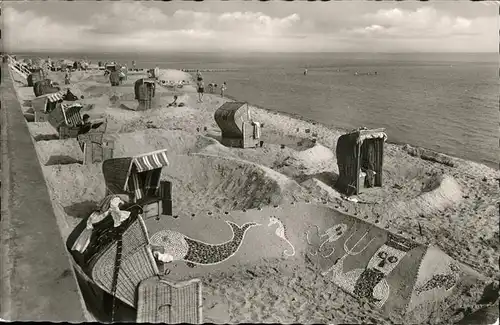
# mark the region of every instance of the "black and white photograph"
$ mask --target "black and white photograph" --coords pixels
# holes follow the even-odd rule
[[[1,37],[0,136],[1,140],[0,295],[0,320],[5,321],[196,324],[425,324],[482,325],[499,324],[500,117],[499,5],[498,1],[176,1],[1,1]]]

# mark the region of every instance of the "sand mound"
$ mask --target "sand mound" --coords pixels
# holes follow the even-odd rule
[[[51,140],[58,139],[59,137],[57,130],[48,122],[31,122],[27,124],[31,134],[35,140],[36,141]]]
[[[388,218],[389,221],[393,218],[398,218],[398,215],[405,214],[406,217],[432,214],[441,211],[458,203],[462,198],[462,194],[461,187],[453,177],[446,175],[444,175],[432,181],[421,195],[409,200],[401,200],[397,202],[391,202],[381,207],[381,210],[384,211],[384,218]]]
[[[44,141],[40,141],[36,143],[36,148],[38,153],[39,159],[41,164],[46,166],[62,164],[70,164],[79,163],[83,162],[83,153],[76,139],[72,138],[73,139],[58,140]]]
[[[115,96],[121,99],[125,99],[134,100],[135,94],[134,96],[134,91],[133,87],[127,86],[129,87],[121,86],[114,86],[114,87],[109,84],[98,84],[94,85],[84,88],[82,91],[85,97],[98,97],[105,96],[111,98]]]
[[[284,200],[302,200],[307,198],[301,187],[295,182],[282,175],[267,168],[241,161],[214,157],[175,155],[169,155],[170,166],[164,168],[162,172],[162,179],[172,182],[173,186],[173,206],[175,214],[186,215],[203,211],[225,211],[247,209],[278,203]],[[100,164],[88,165],[71,164],[69,165],[45,166],[44,171],[49,188],[53,194],[53,198],[62,206],[70,217],[83,217],[88,216],[95,204],[104,197],[105,185]]]
[[[327,148],[320,144],[316,144],[315,146],[309,149],[303,151],[299,151],[297,155],[296,154],[296,159],[301,161],[303,163],[309,165],[316,165],[321,163],[328,162],[335,158],[335,154],[333,153],[331,149]]]
[[[165,80],[163,81],[168,81],[177,82],[185,80],[186,81],[191,81],[193,80],[192,76],[188,73],[184,72],[180,70],[166,69],[160,69],[158,78],[160,81]]]
[[[104,76],[104,71],[100,71],[92,74],[87,75],[83,77],[82,77],[81,81],[88,82],[95,82],[105,84],[109,84],[109,78],[106,76]]]
[[[62,165],[44,166],[42,167],[46,180],[50,195],[57,209],[64,211],[67,216],[67,221],[69,225],[74,227],[80,219],[88,217],[95,208],[97,203],[104,198],[105,192],[105,187],[101,164],[92,164],[86,165],[72,164]]]
[[[305,195],[299,185],[286,177],[267,168],[238,160],[234,160],[216,157],[196,156],[169,156],[171,165],[163,170],[162,178],[171,181],[173,185],[173,202],[174,210],[195,213],[202,211],[226,211],[256,208],[262,206],[279,203],[284,199],[303,199]]]
[[[311,178],[299,184],[304,188],[307,189],[311,195],[315,197],[318,201],[320,199],[329,201],[333,201],[337,198],[341,198],[341,194],[334,189],[333,187],[322,181],[316,178]],[[333,179],[331,181],[333,184]]]
[[[161,149],[168,149],[169,154],[188,154],[193,152],[197,152],[204,147],[214,144],[216,140],[199,135],[183,131],[164,130],[154,129],[150,129],[134,132],[109,135],[106,137],[115,142],[114,157],[121,157],[132,156]]]
[[[334,153],[330,149],[325,147],[320,144],[316,144],[315,146],[309,149],[303,151],[299,151],[287,159],[287,165],[292,166],[300,170],[307,170],[308,173],[317,173],[325,171],[338,171],[336,164],[336,158]]]

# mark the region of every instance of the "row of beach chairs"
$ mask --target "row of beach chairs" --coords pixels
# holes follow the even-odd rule
[[[113,243],[97,252],[98,257],[91,263],[79,260],[69,245],[68,248],[75,259],[75,269],[79,277],[84,279],[91,285],[96,285],[102,290],[116,299],[118,304],[136,310],[136,322],[141,323],[202,323],[202,294],[201,281],[195,278],[185,282],[170,282],[162,276],[156,261],[151,254],[148,234],[143,221],[152,217],[158,218],[163,215],[172,215],[172,183],[160,180],[162,168],[169,165],[166,149],[131,157],[113,158],[113,144],[104,140],[107,124],[106,119],[92,121],[96,127],[83,134],[78,132],[83,121],[81,114],[83,105],[75,102],[64,103],[65,92],[59,91],[38,96],[31,101],[36,122],[47,122],[57,130],[60,139],[76,138],[84,154],[84,164],[102,163],[102,168],[107,191],[105,199],[112,195],[128,195],[130,208],[139,208],[141,212],[124,233],[121,240]],[[123,241],[124,245],[123,254],[119,259],[113,250]],[[100,293],[94,297],[96,304],[108,305],[105,301],[99,301]],[[113,303],[112,320],[115,314],[115,303]]]

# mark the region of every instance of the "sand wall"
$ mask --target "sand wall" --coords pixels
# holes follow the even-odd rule
[[[269,268],[279,268],[283,276],[301,268],[304,262],[314,268],[318,279],[325,283],[331,282],[349,294],[364,301],[391,318],[407,315],[405,323],[423,322],[434,313],[452,313],[456,308],[469,304],[461,298],[462,291],[471,287],[483,285],[481,277],[469,271],[440,250],[399,236],[327,206],[303,203],[294,203],[243,211],[234,211],[209,218],[202,216],[191,218],[181,218],[158,221],[151,219],[146,222],[153,242],[158,238],[157,233],[165,230],[167,223],[169,231],[175,231],[199,243],[196,247],[205,247],[202,254],[190,253],[169,265],[170,277],[178,280],[199,277],[203,278],[219,273],[230,274],[259,265]],[[236,249],[226,260],[221,253],[214,259],[210,252],[226,241],[234,242]],[[235,232],[227,222],[232,222],[242,229],[242,235]],[[196,264],[191,269],[185,262]],[[198,257],[208,257],[206,262]],[[285,233],[277,231],[282,227]]]
[[[69,257],[64,245],[60,230],[60,225],[56,219],[31,136],[22,112],[8,67],[4,64],[2,74],[1,93],[2,167],[1,244],[2,257],[1,270],[2,284],[1,295],[1,318],[8,320],[53,321],[61,321],[80,322],[85,321],[84,309],[76,280],[69,261]]]

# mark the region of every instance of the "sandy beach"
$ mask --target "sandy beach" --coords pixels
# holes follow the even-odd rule
[[[368,190],[356,196],[357,202],[345,199],[334,187],[338,172],[335,146],[342,132],[311,121],[307,121],[250,105],[251,118],[262,125],[262,147],[246,149],[229,148],[221,144],[221,132],[214,119],[215,110],[230,99],[206,93],[203,102],[199,102],[192,75],[176,70],[166,70],[163,75],[173,82],[189,80],[191,85],[173,89],[157,87],[154,110],[134,111],[126,108],[136,106],[133,83],[142,75],[130,75],[124,85],[112,88],[102,71],[73,71],[70,89],[84,106],[84,112],[92,118],[106,118],[108,123],[105,139],[114,141],[114,157],[126,157],[161,149],[167,149],[170,166],[162,170],[162,178],[173,183],[173,214],[181,219],[196,217],[216,220],[227,212],[265,208],[283,204],[307,202],[324,205],[421,244],[434,246],[478,274],[478,279],[462,287],[462,291],[435,308],[428,319],[414,319],[427,324],[455,323],[472,314],[498,301],[479,302],[487,285],[496,288],[498,298],[499,248],[498,217],[498,188],[500,173],[484,165],[412,147],[387,143],[384,150],[384,187]],[[203,276],[204,321],[218,323],[261,322],[286,323],[359,323],[394,324],[401,323],[403,319],[388,316],[346,293],[318,272],[313,263],[293,261],[294,266],[286,270],[279,267],[279,261],[261,261],[251,267],[240,268],[229,274],[208,274]],[[87,218],[106,193],[101,164],[82,165],[83,155],[75,139],[57,140],[57,131],[47,122],[29,123],[56,215],[65,239],[82,218]],[[30,101],[34,96],[32,88],[25,86],[25,81],[13,72],[19,99],[28,121],[32,119]],[[65,76],[60,72],[51,72],[48,77],[63,86]],[[175,94],[185,107],[167,107]]]

